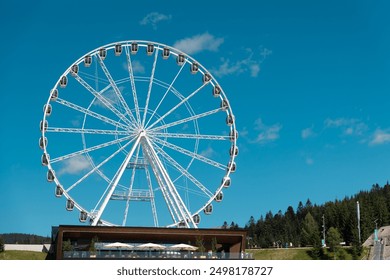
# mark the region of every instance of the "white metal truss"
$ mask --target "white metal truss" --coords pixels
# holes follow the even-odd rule
[[[161,175],[168,190],[170,197],[172,197],[175,209],[178,210],[174,212],[177,216],[178,220],[185,223],[187,227],[192,227],[197,228],[197,226],[194,222],[192,216],[188,210],[182,199],[178,193],[176,188],[171,179],[168,173],[164,167],[160,159],[154,149],[150,141],[147,137],[144,137],[142,142],[144,149],[147,149],[151,158],[150,158],[156,168]]]
[[[143,135],[141,134],[139,135],[138,135],[133,147],[132,148],[128,154],[120,167],[118,171],[115,175],[112,182],[108,187],[108,191],[106,196],[102,204],[98,210],[91,224],[95,227],[97,225],[103,212],[116,188],[132,156],[139,143],[141,138]]]

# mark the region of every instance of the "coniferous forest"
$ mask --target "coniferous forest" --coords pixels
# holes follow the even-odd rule
[[[268,212],[257,220],[252,215],[244,228],[248,230],[249,248],[265,248],[290,246],[295,247],[311,246],[316,247],[321,247],[321,243],[324,235],[323,226],[325,223],[325,242],[329,243],[336,234],[341,242],[345,242],[346,245],[360,246],[374,231],[375,227],[380,228],[381,226],[390,225],[390,185],[388,182],[382,187],[377,184],[373,185],[370,191],[361,191],[357,194],[353,196],[331,202],[327,202],[322,205],[313,205],[309,198],[305,203],[299,202],[296,210],[290,205],[283,213],[281,210],[277,213]],[[360,231],[361,241],[359,244],[359,237],[357,207],[357,202],[359,202],[360,208]],[[229,228],[238,228],[238,225],[232,222]],[[227,227],[226,221],[223,227]]]

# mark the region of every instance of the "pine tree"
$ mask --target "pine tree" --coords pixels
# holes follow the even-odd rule
[[[307,245],[314,246],[319,246],[319,244],[321,244],[320,238],[320,234],[317,222],[314,219],[310,212],[306,214],[306,215],[302,225],[302,245],[305,246],[309,246]]]
[[[0,252],[3,252],[4,250],[4,242],[2,238],[0,236]]]

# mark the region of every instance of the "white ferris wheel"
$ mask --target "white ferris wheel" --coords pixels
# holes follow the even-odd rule
[[[226,95],[214,77],[196,60],[177,49],[160,43],[144,41],[123,41],[106,45],[91,51],[74,62],[59,78],[51,90],[47,101],[43,108],[43,119],[40,124],[41,136],[38,143],[43,152],[40,163],[48,168],[47,180],[55,185],[55,196],[66,198],[67,211],[78,210],[80,222],[89,222],[92,226],[101,225],[127,226],[131,225],[197,228],[202,215],[211,215],[214,205],[223,199],[224,192],[231,184],[231,175],[236,169],[235,158],[238,153],[236,142],[238,136],[233,113]]]

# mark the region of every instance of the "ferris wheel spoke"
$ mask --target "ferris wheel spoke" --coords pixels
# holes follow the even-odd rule
[[[196,94],[207,85],[207,83],[203,83],[200,87],[191,93],[191,94],[184,98],[177,104],[173,107],[167,112],[153,123],[147,128],[150,129],[169,115],[186,102]]]
[[[55,101],[58,103],[73,109],[90,116],[100,120],[106,123],[113,125],[113,126],[122,128],[124,130],[128,130],[128,127],[121,123],[117,121],[115,121],[102,115],[90,110],[80,106],[73,103],[60,98],[59,98]]]
[[[208,158],[199,154],[195,153],[176,145],[161,139],[157,138],[153,138],[153,141],[160,144],[160,145],[165,146],[175,151],[177,151],[187,156],[192,158],[196,158],[198,160],[223,170],[226,169],[226,165],[224,165]]]
[[[137,119],[139,124],[141,123],[141,120],[139,107],[138,100],[135,83],[134,77],[134,73],[131,60],[129,48],[128,46],[125,46],[125,50],[126,54],[128,71],[129,73],[131,86],[135,109]]]
[[[178,214],[178,211],[170,195],[164,182],[154,161],[150,152],[147,147],[143,144],[142,143],[144,154],[148,160],[149,163],[159,186],[158,190],[160,190],[162,194],[167,207],[173,222],[176,223],[178,222],[177,218]]]
[[[96,129],[74,128],[62,128],[48,127],[46,131],[48,132],[65,133],[87,134],[92,134],[111,135],[122,135],[126,136],[132,134],[128,131],[106,130]]]
[[[134,137],[135,136],[129,136],[118,139],[104,143],[85,149],[81,150],[62,156],[55,158],[50,160],[51,163],[54,163],[62,161],[76,156],[84,154],[101,149],[112,145],[122,143],[120,142],[126,141]]]
[[[131,158],[140,142],[142,135],[138,135],[134,144],[132,148],[128,154],[127,154],[125,159],[116,173],[112,181],[109,185],[107,189],[108,191],[102,203],[93,220],[92,225],[96,226],[98,223],[105,209],[121,178],[130,161]]]
[[[202,192],[204,194],[209,198],[213,196],[212,192],[209,190],[192,175],[189,173],[187,169],[183,167],[178,163],[162,149],[155,144],[154,145],[154,146],[165,159],[174,167],[181,173],[184,175],[198,187]]]
[[[143,143],[147,148],[151,155],[152,159],[163,178],[166,184],[168,190],[173,199],[173,201],[178,210],[179,214],[179,220],[184,222],[188,228],[190,226],[189,221],[196,229],[197,227],[193,220],[192,216],[183,201],[171,179],[169,175],[153,147],[148,137],[145,137]]]
[[[142,125],[144,128],[147,113],[148,111],[150,97],[152,89],[155,72],[157,62],[158,54],[158,49],[156,49],[155,52],[154,60],[152,70],[150,77],[149,86],[147,94],[146,102],[143,116]]]
[[[126,224],[128,212],[129,207],[130,203],[131,195],[133,188],[135,176],[136,170],[136,164],[137,164],[140,151],[140,145],[138,145],[135,158],[135,163],[132,169],[132,174],[131,176],[130,183],[128,191],[128,195],[127,197],[125,210],[124,217],[122,222],[122,226],[124,226]]]
[[[183,63],[183,64],[180,68],[176,75],[168,87],[162,98],[160,100],[158,104],[154,110],[147,123],[145,126],[146,128],[150,122],[153,118],[156,112],[157,112],[165,98],[173,86],[177,78],[178,78],[184,67],[185,63]]]
[[[151,204],[153,216],[154,224],[155,227],[157,227],[159,226],[159,222],[158,218],[156,205],[154,199],[154,192],[151,178],[149,170],[149,168],[146,168],[145,171],[145,173],[149,190],[152,197]]]
[[[91,175],[96,172],[99,172],[100,168],[103,166],[113,158],[119,153],[122,151],[129,145],[133,142],[134,142],[135,138],[129,141],[129,142],[122,146],[116,151],[102,161],[102,162],[95,166],[87,173],[77,181],[68,188],[67,187],[66,192],[68,192],[78,185]],[[106,176],[105,179],[107,182],[111,182],[110,181]]]
[[[219,141],[229,140],[231,136],[211,135],[196,134],[172,133],[165,133],[151,132],[150,135],[154,137],[165,138],[175,138],[190,139],[209,140],[221,140]]]
[[[110,84],[120,102],[122,106],[125,110],[130,119],[133,123],[136,123],[136,121],[131,111],[123,97],[117,85],[113,79],[109,71],[106,66],[101,57],[97,55],[98,61]]]
[[[149,131],[158,131],[174,126],[178,125],[195,120],[196,120],[212,115],[222,111],[221,107],[217,109],[211,110],[210,111],[195,115],[192,116],[184,119],[169,123],[163,125],[158,127],[153,128]]]
[[[128,119],[118,110],[113,106],[109,100],[108,100],[97,91],[93,88],[87,83],[78,75],[75,75],[75,79],[83,86],[100,101],[103,103],[105,107],[106,107],[110,110],[116,115],[123,121],[131,127],[134,128],[135,126],[135,124],[133,123]]]

